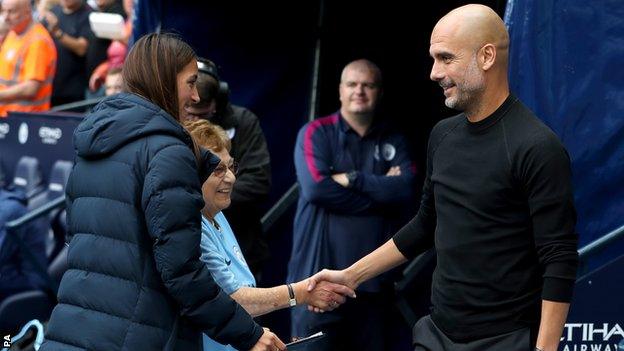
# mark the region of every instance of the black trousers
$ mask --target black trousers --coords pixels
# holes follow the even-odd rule
[[[452,341],[436,326],[429,316],[425,316],[416,323],[413,329],[413,333],[414,351],[497,351],[530,351],[534,350],[536,333],[534,329],[528,327],[503,334],[462,343]]]
[[[411,349],[410,342],[410,328],[393,304],[393,296],[390,294],[357,292],[357,299],[347,299],[347,303],[333,311],[320,314],[316,314],[300,308],[292,311],[293,321],[292,336],[303,337],[321,331],[325,333],[326,337],[321,345],[315,343],[313,351],[403,351]]]

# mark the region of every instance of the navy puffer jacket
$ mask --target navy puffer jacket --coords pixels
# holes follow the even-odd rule
[[[201,330],[223,344],[231,344],[240,349],[250,349],[261,336],[262,330],[247,313],[217,286],[206,267],[200,260],[200,211],[203,205],[197,168],[190,137],[178,122],[160,108],[137,95],[121,94],[103,100],[78,127],[74,135],[76,163],[67,185],[69,231],[72,236],[68,257],[69,268],[62,279],[59,291],[59,302],[52,314],[43,350],[201,350]]]

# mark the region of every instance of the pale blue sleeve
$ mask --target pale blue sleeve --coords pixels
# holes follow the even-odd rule
[[[233,273],[226,262],[226,258],[221,255],[217,248],[217,243],[213,240],[219,240],[206,233],[202,232],[200,247],[201,247],[201,255],[200,259],[205,263],[213,278],[216,282],[226,294],[230,295],[238,290],[242,285],[242,284]]]

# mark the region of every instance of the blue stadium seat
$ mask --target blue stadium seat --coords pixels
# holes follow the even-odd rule
[[[48,201],[51,201],[59,197],[64,195],[66,185],[71,171],[73,167],[73,162],[63,160],[59,160],[54,163],[51,170],[48,185]]]
[[[58,254],[64,247],[67,229],[66,218],[66,213],[64,209],[59,211],[52,211],[49,216],[52,233],[46,244],[46,251],[49,262],[52,262]],[[46,194],[47,202],[52,201],[64,195],[67,182],[73,166],[72,162],[63,160],[59,160],[54,163],[51,170],[47,193]]]
[[[28,156],[23,156],[19,160],[15,169],[15,175],[13,179],[13,185],[17,188],[21,188],[29,199],[31,199],[45,190],[43,183],[41,172],[38,159]]]
[[[23,292],[6,298],[0,305],[0,332],[13,333],[30,320],[37,319],[44,321],[48,319],[52,309],[56,303],[56,292],[51,286],[44,290],[35,290]],[[46,191],[35,190],[30,185],[41,182],[38,161],[31,157],[23,157],[18,164],[13,186],[20,187],[26,192],[30,191],[29,208],[31,210],[64,195],[66,185],[73,166],[73,162],[62,160],[56,161],[52,167],[49,178],[49,183]],[[60,282],[61,278],[67,268],[67,248],[65,241],[67,231],[66,216],[66,210],[57,210],[51,212],[48,217],[51,230],[46,245],[46,253],[48,261],[47,273],[57,287]]]
[[[22,292],[6,298],[0,305],[0,334],[4,335],[10,333],[14,333],[21,328],[24,324],[33,319],[37,319],[43,321],[47,321],[51,314],[52,310],[56,304],[56,292],[50,289],[46,291],[40,290],[34,290]],[[48,274],[53,281],[58,285],[64,273],[67,269],[67,247],[64,248],[55,259],[48,267]]]

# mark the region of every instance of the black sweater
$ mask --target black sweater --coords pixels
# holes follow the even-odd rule
[[[432,288],[432,320],[452,339],[460,341],[496,335],[527,326],[536,326],[539,321],[541,299],[563,302],[570,301],[577,270],[577,236],[574,230],[576,218],[573,202],[569,156],[554,133],[514,96],[510,95],[494,113],[482,121],[472,123],[462,114],[439,122],[432,131],[428,147],[427,170],[420,210],[416,217],[393,237],[397,247],[407,257],[413,257],[435,244],[438,261]]]

